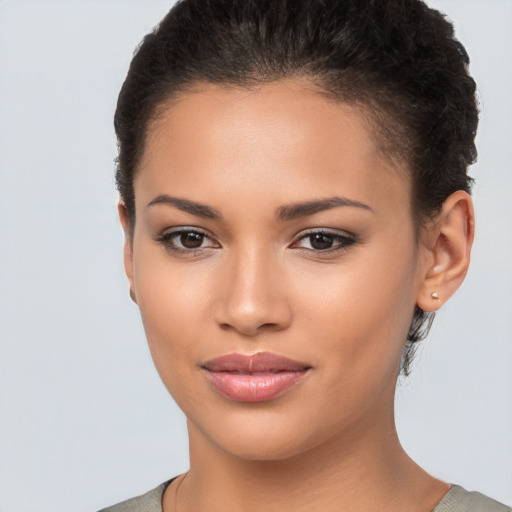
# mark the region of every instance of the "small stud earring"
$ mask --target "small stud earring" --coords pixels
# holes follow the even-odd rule
[[[433,292],[431,295],[431,297],[435,300],[439,300],[439,297],[437,292]]]

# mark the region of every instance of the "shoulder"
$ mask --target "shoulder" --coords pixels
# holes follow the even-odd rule
[[[162,508],[161,501],[163,493],[166,488],[173,480],[170,480],[165,482],[148,492],[144,494],[127,500],[107,508],[103,509],[98,512],[162,512]]]
[[[496,501],[477,492],[469,492],[457,485],[453,485],[441,501],[432,512],[512,512],[511,508]]]

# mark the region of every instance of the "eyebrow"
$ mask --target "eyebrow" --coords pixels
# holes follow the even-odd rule
[[[277,211],[277,219],[286,221],[315,214],[327,210],[338,207],[355,207],[374,212],[371,207],[358,201],[338,196],[330,198],[303,202],[280,207]]]
[[[315,214],[327,210],[338,207],[354,207],[363,209],[373,211],[371,207],[358,201],[338,196],[330,198],[303,202],[279,207],[276,211],[276,217],[282,221],[286,221]],[[223,219],[222,214],[217,210],[207,205],[186,199],[173,197],[166,194],[161,194],[149,202],[146,208],[156,205],[171,205],[182,211],[204,218],[219,220]]]
[[[156,205],[171,205],[182,211],[201,217],[212,219],[220,220],[223,218],[221,213],[215,209],[209,206],[193,201],[185,199],[173,197],[165,194],[158,196],[149,202],[146,208]]]

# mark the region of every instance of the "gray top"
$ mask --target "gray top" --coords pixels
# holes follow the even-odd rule
[[[469,492],[457,485],[453,485],[448,492],[432,512],[512,512],[511,508],[497,502],[477,492]],[[143,495],[128,500],[108,508],[102,510],[99,512],[163,512],[161,503],[164,490],[173,480],[160,485],[156,488]]]
[[[163,483],[154,489],[140,496],[135,497],[122,502],[110,507],[103,509],[98,512],[163,512],[162,505],[162,499],[163,493],[168,485],[173,481],[171,479],[170,481]]]
[[[469,492],[457,485],[453,485],[448,492],[432,512],[511,512],[512,509],[500,503],[477,492]]]

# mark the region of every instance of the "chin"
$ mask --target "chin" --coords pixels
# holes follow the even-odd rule
[[[273,412],[253,410],[248,414],[223,414],[223,419],[220,423],[217,416],[215,421],[207,422],[201,421],[197,423],[189,420],[189,434],[194,444],[205,442],[226,454],[239,459],[249,461],[283,461],[306,453],[317,446],[326,443],[337,435],[326,424],[311,425],[311,418]]]
[[[237,435],[227,440],[221,440],[217,441],[217,447],[225,453],[236,458],[247,461],[259,461],[263,462],[282,461],[289,459],[308,451],[311,447],[302,440],[292,438],[288,435],[282,436],[262,436],[252,437]]]

